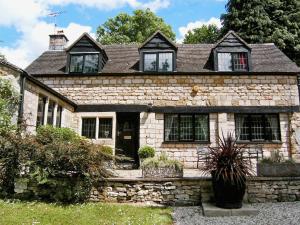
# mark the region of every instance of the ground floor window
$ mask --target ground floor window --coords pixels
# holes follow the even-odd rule
[[[99,118],[99,132],[98,137],[101,138],[112,138],[112,118]]]
[[[36,127],[43,125],[44,123],[45,106],[46,102],[46,97],[40,96],[39,95],[38,103],[37,114],[36,123]]]
[[[82,130],[81,135],[91,139],[95,139],[96,137],[96,118],[82,118]]]
[[[57,107],[56,122],[56,127],[61,127],[61,123],[62,119],[61,121],[62,117],[62,108],[59,104]]]
[[[235,121],[236,135],[238,140],[243,141],[281,141],[280,132],[279,114],[235,114]]]
[[[164,119],[164,140],[167,142],[174,142],[178,141],[187,142],[202,142],[209,141],[209,118],[208,114],[165,114]]]

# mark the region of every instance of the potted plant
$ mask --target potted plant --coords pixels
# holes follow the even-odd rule
[[[240,208],[242,207],[242,203],[246,188],[246,182],[247,176],[251,176],[252,172],[251,165],[249,159],[243,156],[246,149],[246,145],[238,145],[232,133],[228,133],[227,137],[222,136],[222,138],[219,138],[219,143],[217,147],[209,147],[207,154],[207,159],[204,166],[204,173],[209,173],[212,177],[212,182],[216,206],[229,209]]]
[[[140,165],[142,165],[142,163],[145,159],[154,157],[155,155],[155,149],[153,147],[145,145],[145,146],[140,147],[138,151],[139,161],[140,159]]]
[[[272,152],[271,153],[271,157],[262,159],[257,165],[257,174],[258,176],[271,177],[300,177],[300,163],[296,163],[291,159],[285,160],[282,154],[277,150],[276,150]]]

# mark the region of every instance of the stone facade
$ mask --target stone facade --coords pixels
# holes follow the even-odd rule
[[[270,76],[260,75],[230,76],[174,75],[162,76],[156,75],[114,76],[100,76],[64,77],[59,76],[38,78],[43,82],[62,94],[79,104],[122,104],[120,105],[132,104],[160,106],[288,106],[295,106],[299,105],[299,97],[296,76]],[[164,115],[160,113],[141,112],[140,115],[140,146],[147,145],[155,147],[158,153],[165,152],[172,158],[178,159],[184,163],[185,167],[194,169],[197,165],[197,147],[205,148],[209,144],[177,143],[165,143],[163,139]],[[297,160],[299,153],[299,146],[296,141],[296,130],[300,128],[300,117],[296,114],[280,113],[281,142],[275,143],[263,144],[264,155],[269,156],[271,150],[278,150],[286,157],[293,154]],[[209,113],[210,143],[211,146],[215,146],[217,142],[217,138],[226,133],[235,131],[234,113]],[[82,117],[89,115],[84,113],[77,113],[74,117],[76,121],[73,126],[79,134],[81,131],[80,126]],[[109,145],[113,146],[115,142],[113,138],[112,144],[108,143]]]
[[[297,76],[266,76],[262,75],[228,76],[208,76],[192,75],[188,76],[180,75],[170,75],[166,76],[152,75],[118,76],[100,76],[66,77],[43,77],[39,79],[47,85],[79,104],[143,104],[147,105],[150,103],[156,106],[221,106],[290,106],[299,105],[299,100],[297,82]],[[198,93],[192,92],[193,86],[197,86]]]

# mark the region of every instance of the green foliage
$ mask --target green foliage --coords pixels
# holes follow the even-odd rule
[[[52,143],[57,141],[59,142],[63,141],[68,142],[75,142],[75,143],[79,142],[84,139],[76,133],[76,132],[71,129],[67,128],[58,128],[48,125],[44,126],[42,126],[38,127],[36,136],[37,140],[38,141],[43,144],[45,144]]]
[[[246,157],[244,157],[246,149],[246,145],[238,145],[232,133],[228,133],[227,137],[222,136],[218,141],[219,145],[216,147],[208,147],[207,159],[203,169],[204,173],[210,174],[214,173],[218,180],[220,176],[224,181],[228,181],[232,183],[238,182],[239,184],[245,181],[246,176],[252,176],[253,173],[250,160]]]
[[[103,154],[104,153],[108,155],[112,155],[111,156],[113,155],[113,151],[112,147],[108,146],[100,146],[100,150]]]
[[[300,0],[254,0],[250,1],[246,0],[229,0],[226,7],[227,9],[227,13],[222,15],[221,19],[223,22],[223,32],[225,33],[231,30],[237,31],[239,35],[249,43],[254,43],[273,42],[286,54],[300,65]]]
[[[139,157],[142,159],[150,158],[155,156],[155,149],[153,147],[149,146],[143,146],[139,148],[138,153]]]
[[[115,17],[108,20],[97,29],[97,41],[103,44],[112,44],[135,43],[142,43],[152,35],[155,31],[159,30],[163,32],[166,36],[175,41],[175,34],[172,30],[171,26],[165,23],[164,20],[156,15],[148,9],[145,10],[135,10],[132,15],[125,13],[120,13]]]
[[[193,29],[192,31],[187,31],[189,32],[185,35],[183,43],[188,44],[207,43],[216,43],[220,37],[221,33],[217,26],[213,24],[209,25],[204,25],[198,28]]]
[[[168,158],[166,154],[163,153],[158,156],[158,157],[149,158],[145,159],[142,164],[142,168],[162,168],[169,167],[173,168],[178,171],[182,171],[183,169],[183,165],[180,161],[171,159]]]
[[[90,143],[88,140],[82,138],[68,128],[56,128],[45,126],[47,127],[40,127],[37,132],[37,137],[28,135],[21,135],[17,133],[10,133],[0,139],[0,159],[5,165],[8,171],[5,181],[7,185],[2,188],[3,195],[10,196],[13,194],[14,178],[19,177],[20,165],[24,165],[29,167],[29,174],[30,182],[38,184],[35,194],[38,198],[49,201],[72,202],[83,201],[88,195],[93,181],[112,175],[106,170],[104,161],[113,158],[101,151],[101,146]]]
[[[15,113],[16,113],[18,105],[19,99],[19,97],[17,93],[14,89],[9,81],[4,79],[0,77],[0,136],[3,132],[7,132],[13,128],[11,121],[12,123],[12,118]]]
[[[270,157],[263,158],[260,162],[260,163],[269,164],[286,163],[294,163],[296,162],[292,159],[286,159],[288,160],[284,159],[283,153],[282,155],[279,151],[280,150],[273,150]]]
[[[66,205],[56,204],[50,203],[34,202],[6,201],[0,200],[0,208],[1,210],[0,225],[20,225],[22,224],[27,225],[31,224],[50,225],[113,225],[111,224],[120,225],[148,225],[152,224],[161,225],[169,225],[173,224],[171,215],[172,211],[172,207],[164,208],[166,207],[141,206],[137,206],[125,204],[101,203],[90,203]]]

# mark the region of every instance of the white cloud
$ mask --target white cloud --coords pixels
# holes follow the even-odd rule
[[[0,6],[1,10],[0,17],[0,26],[13,27],[20,33],[20,37],[12,47],[0,47],[0,52],[4,54],[9,61],[23,68],[24,68],[33,60],[44,51],[48,49],[49,34],[53,33],[54,24],[48,23],[43,20],[51,12],[50,8],[53,6],[65,6],[70,4],[99,9],[104,10],[108,10],[128,6],[135,9],[138,8],[149,8],[154,11],[168,7],[170,3],[170,0],[95,0],[86,0],[82,1],[74,0],[0,0]],[[91,34],[92,27],[74,23],[70,23],[67,27],[58,27],[57,30],[63,29],[70,43],[80,36],[83,32],[87,32],[95,37],[95,34]]]
[[[182,42],[185,35],[186,33],[187,35],[188,31],[192,31],[193,29],[198,28],[204,25],[214,24],[219,28],[221,28],[221,23],[220,19],[213,17],[208,20],[209,21],[201,20],[197,21],[188,23],[187,25],[179,28],[180,38],[176,41],[180,43]]]

